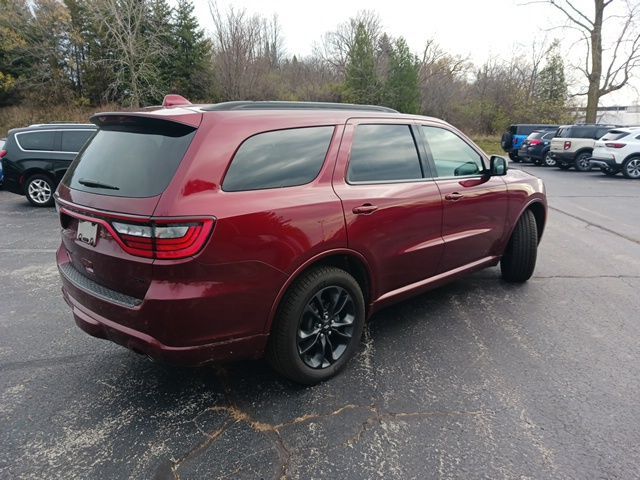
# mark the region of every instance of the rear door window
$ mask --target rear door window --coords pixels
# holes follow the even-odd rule
[[[96,130],[62,130],[61,151],[65,152],[76,153],[80,151],[84,145],[95,131]]]
[[[298,128],[260,133],[249,138],[240,147],[234,157],[223,182],[223,190],[230,192],[289,187],[307,184],[317,177],[324,162],[334,131],[334,126],[323,126],[321,127]]]
[[[173,177],[195,134],[195,130],[191,127],[166,122],[165,127],[106,127],[99,129],[84,150],[72,164],[63,181],[72,189],[105,195],[140,198],[156,196],[164,191]]]
[[[41,132],[34,132],[16,133],[16,139],[19,145],[23,150],[42,151],[51,151],[55,150],[55,139],[56,131],[43,131]]]
[[[351,151],[347,178],[350,183],[365,183],[407,181],[411,181],[424,178],[416,145],[409,125],[387,124],[362,124],[357,126],[354,137]]]

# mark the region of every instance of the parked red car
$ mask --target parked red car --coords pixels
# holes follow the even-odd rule
[[[387,108],[349,105],[278,102],[236,102],[195,106],[178,96],[168,96],[163,107],[136,112],[98,114],[90,119],[100,128],[71,166],[55,194],[62,230],[62,243],[56,255],[65,297],[79,326],[91,335],[111,340],[150,357],[179,364],[198,365],[213,361],[266,356],[277,371],[296,382],[311,384],[329,378],[341,369],[358,348],[365,320],[382,307],[450,281],[468,273],[500,263],[505,281],[525,282],[534,271],[537,246],[544,228],[547,212],[543,181],[520,171],[507,169],[506,159],[487,156],[460,131],[438,119],[400,114]]]

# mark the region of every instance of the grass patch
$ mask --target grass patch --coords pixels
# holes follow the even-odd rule
[[[471,138],[486,154],[491,155],[499,155],[504,156],[505,154],[500,145],[501,141],[501,137],[495,136],[479,136]]]

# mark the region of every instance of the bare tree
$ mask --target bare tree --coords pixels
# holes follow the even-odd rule
[[[566,18],[570,28],[579,32],[587,50],[583,65],[577,67],[588,81],[588,87],[586,92],[580,92],[576,95],[587,95],[586,122],[595,122],[600,98],[627,85],[634,71],[640,64],[640,4],[629,0],[622,0],[617,4],[622,4],[623,13],[606,17],[607,9],[615,0],[594,0],[594,10],[593,17],[582,11],[574,4],[574,0],[543,0],[531,3],[545,3],[549,4],[562,13]],[[611,45],[603,46],[603,27],[606,22],[611,22],[618,21],[616,38]],[[608,51],[608,65],[603,65],[603,51]],[[614,30],[613,24],[610,30]]]
[[[148,2],[139,0],[101,0],[94,11],[94,15],[113,43],[114,55],[101,61],[111,65],[115,72],[115,76],[109,88],[112,97],[122,95],[131,107],[140,107],[144,95],[161,96],[163,92],[159,92],[156,86],[158,75],[157,60],[163,53],[164,46],[160,39],[161,32],[154,29],[147,28],[148,8]]]
[[[246,10],[230,7],[224,12],[220,11],[215,1],[210,1],[209,5],[213,24],[213,52],[217,84],[222,100],[253,99],[271,98],[277,95],[278,83],[273,77],[284,57],[283,41],[280,25],[276,16],[270,21],[258,15],[249,15]]]
[[[340,24],[335,31],[328,32],[324,36],[321,44],[316,47],[315,55],[321,58],[334,68],[342,76],[345,72],[349,54],[354,44],[357,30],[360,23],[364,26],[367,36],[372,39],[375,46],[383,32],[380,18],[375,11],[367,10],[362,10],[357,13],[355,17],[350,18],[347,22]]]

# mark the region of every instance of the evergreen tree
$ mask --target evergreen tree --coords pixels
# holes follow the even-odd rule
[[[167,0],[150,0],[147,27],[152,32],[156,35],[157,47],[155,62],[157,77],[154,81],[156,94],[144,99],[146,103],[160,103],[166,93],[169,93],[173,82],[174,70],[173,64],[175,53],[174,39],[173,10]]]
[[[344,89],[345,100],[352,103],[363,104],[374,104],[378,103],[380,96],[379,80],[376,74],[374,46],[373,40],[363,23],[359,23],[357,27],[354,43],[348,54],[348,59]]]
[[[411,52],[404,38],[400,37],[394,43],[389,60],[388,78],[385,84],[385,94],[384,103],[388,106],[404,113],[410,113],[415,114],[419,112],[420,106],[419,71],[419,67],[417,59]]]
[[[538,117],[541,121],[556,122],[560,122],[566,115],[565,109],[568,90],[564,70],[564,65],[562,57],[559,52],[559,42],[556,40],[548,51],[545,66],[540,72],[536,90],[536,106],[538,110]]]
[[[197,19],[194,14],[194,7],[190,0],[179,0],[175,11],[173,24],[172,37],[173,48],[170,60],[172,76],[171,90],[192,100],[204,100],[208,98],[211,92],[211,44],[200,27]]]

